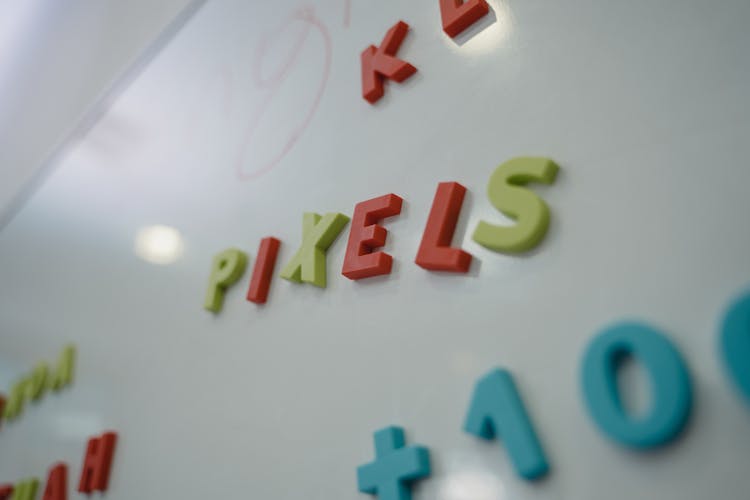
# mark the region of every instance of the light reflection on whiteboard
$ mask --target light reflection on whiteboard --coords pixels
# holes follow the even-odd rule
[[[137,256],[150,263],[163,265],[172,263],[178,259],[183,253],[184,246],[181,234],[177,229],[168,226],[160,225],[154,225],[146,227],[140,229],[136,236],[134,249]]]
[[[449,474],[441,483],[438,490],[438,500],[506,500],[506,490],[504,485],[500,479],[488,471],[480,469],[468,469]]]

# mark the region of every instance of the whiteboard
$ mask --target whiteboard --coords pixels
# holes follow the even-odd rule
[[[40,476],[57,460],[69,463],[72,498],[87,439],[110,429],[120,434],[107,499],[230,498],[314,499],[369,498],[357,491],[356,468],[373,460],[373,432],[390,424],[404,427],[408,443],[429,447],[433,476],[414,484],[415,499],[668,499],[743,498],[750,485],[745,466],[750,455],[749,408],[731,383],[718,353],[719,325],[728,304],[750,285],[750,237],[747,230],[750,142],[749,3],[743,0],[628,2],[490,0],[491,17],[455,41],[442,33],[438,0],[362,2],[246,2],[226,0],[206,3],[87,132],[71,139],[46,180],[0,233],[0,388],[8,388],[39,361],[54,361],[63,345],[75,343],[78,355],[74,385],[27,407],[22,417],[0,429],[0,483]],[[614,443],[592,423],[582,399],[578,375],[584,350],[598,331],[622,319],[645,321],[665,333],[688,363],[696,397],[689,427],[678,441],[656,452],[634,452]],[[391,275],[353,282],[340,275],[349,226],[327,251],[328,286],[324,289],[274,278],[264,307],[244,299],[259,239],[273,235],[282,241],[276,275],[300,245],[303,212],[352,214],[354,204],[390,192],[405,198],[401,214],[384,221],[394,265]],[[541,246],[516,257],[486,250],[470,238],[479,220],[509,224],[485,196],[488,177],[501,162],[523,155],[547,156],[561,165],[555,184],[531,186],[550,206],[553,221]],[[474,383],[495,366],[512,371],[551,464],[551,473],[534,484],[515,475],[502,442],[479,440],[461,430]],[[457,181],[468,189],[453,242],[475,256],[468,275],[426,272],[413,263],[438,182]],[[361,98],[360,53],[400,19],[412,27],[397,54],[417,67],[417,74],[400,84],[388,81],[383,98],[374,107]],[[213,315],[202,308],[212,256],[232,246],[250,254],[250,264],[240,283],[227,291],[222,312]],[[155,265],[136,254],[137,235],[156,224],[176,229],[180,237],[172,263]]]

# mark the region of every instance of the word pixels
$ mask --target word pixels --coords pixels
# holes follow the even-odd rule
[[[498,210],[516,222],[514,226],[497,225],[487,221],[480,221],[473,234],[474,241],[493,251],[512,254],[528,251],[542,242],[550,222],[550,210],[546,203],[525,185],[531,182],[553,184],[559,167],[552,159],[536,157],[518,157],[501,164],[490,177],[487,189],[488,198]],[[388,231],[379,223],[382,219],[399,215],[403,199],[392,193],[358,203],[355,208],[344,262],[341,274],[353,281],[391,273],[392,256],[374,249],[385,245]],[[468,273],[472,259],[471,254],[451,244],[467,188],[456,182],[443,182],[438,185],[415,261],[418,266],[430,271]],[[323,288],[327,285],[327,260],[326,253],[350,220],[347,215],[333,212],[324,215],[308,212],[302,216],[302,241],[297,251],[280,273],[281,277],[294,283],[307,283]],[[228,248],[213,257],[204,303],[204,309],[217,313],[222,309],[225,291],[243,277],[249,258],[241,249]],[[266,302],[280,241],[271,237],[262,240],[246,298],[251,302],[262,304]]]

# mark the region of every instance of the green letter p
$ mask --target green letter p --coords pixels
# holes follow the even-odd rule
[[[237,281],[243,274],[247,264],[247,255],[239,249],[230,248],[214,256],[212,266],[208,287],[204,304],[204,308],[213,312],[218,312],[222,309],[224,294],[225,290]]]

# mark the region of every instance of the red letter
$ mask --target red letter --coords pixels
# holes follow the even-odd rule
[[[353,280],[391,273],[393,257],[381,251],[373,253],[371,249],[384,246],[387,236],[387,230],[375,223],[381,219],[399,214],[402,206],[402,198],[394,194],[390,194],[358,203],[355,207],[342,273],[346,277]]]
[[[247,300],[258,304],[262,304],[266,302],[280,244],[278,239],[272,237],[262,238],[259,248],[256,262],[254,266],[251,280],[247,296]]]
[[[462,32],[484,16],[489,13],[489,7],[485,0],[468,0],[465,4],[463,0],[440,0],[440,5],[442,21],[444,32],[453,38]]]
[[[423,236],[415,261],[417,265],[425,269],[467,273],[473,257],[467,252],[450,246],[460,212],[466,188],[455,182],[439,183]]]
[[[8,500],[12,494],[13,492],[13,485],[9,484],[3,484],[5,485],[0,485],[0,500]]]
[[[409,27],[405,22],[399,20],[387,33],[379,48],[371,45],[361,53],[363,97],[372,105],[383,96],[384,92],[383,86],[385,78],[391,79],[397,82],[402,82],[416,72],[416,68],[410,64],[395,57],[396,54],[408,31]]]
[[[115,432],[107,432],[100,437],[90,439],[88,443],[79,484],[78,491],[89,494],[94,491],[99,491],[103,492],[107,490],[109,477],[117,436]]]
[[[57,463],[50,471],[42,500],[67,500],[67,465],[63,463]]]

